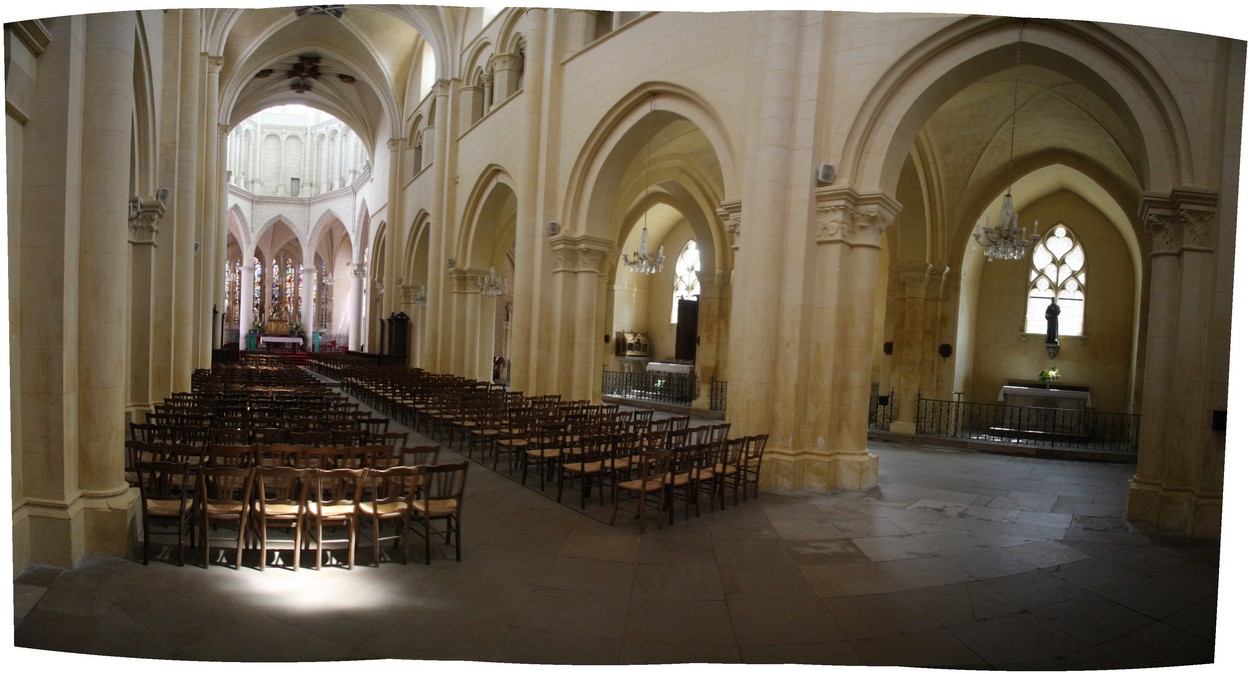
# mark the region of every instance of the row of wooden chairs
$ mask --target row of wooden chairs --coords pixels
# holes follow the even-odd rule
[[[170,460],[140,460],[137,464],[144,528],[143,564],[148,564],[154,520],[171,520],[176,524],[178,565],[184,565],[186,542],[196,543],[194,524],[199,520],[204,568],[208,567],[214,542],[231,541],[234,549],[236,570],[242,566],[243,550],[251,545],[259,548],[261,571],[269,564],[269,532],[276,528],[293,534],[291,568],[298,571],[300,552],[316,543],[316,568],[320,569],[326,543],[346,543],[348,569],[354,566],[358,534],[362,524],[371,532],[375,566],[381,562],[380,541],[391,540],[402,547],[402,560],[407,564],[410,529],[425,537],[425,563],[430,563],[430,536],[441,534],[448,545],[455,539],[456,560],[461,558],[461,512],[468,463],[401,465],[379,468],[300,468],[284,465],[202,465]],[[223,524],[238,532],[229,538],[212,536]],[[334,539],[326,537],[329,529],[345,529],[346,538]],[[394,533],[385,535],[383,524],[394,524]]]

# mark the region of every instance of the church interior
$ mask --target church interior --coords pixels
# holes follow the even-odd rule
[[[1238,38],[1125,21],[837,10],[662,11],[350,4],[297,7],[147,8],[17,19],[5,22],[7,293],[13,573],[19,648],[183,660],[421,659],[584,664],[732,662],[1052,669],[1207,664],[1215,659],[1216,587],[1232,513],[1225,492],[1234,338],[1234,272],[1247,42]],[[164,547],[151,562],[136,434],[173,405],[273,371],[268,401],[306,381],[405,435],[396,447],[441,444],[443,462],[467,461],[465,538],[415,537],[404,565],[360,545],[354,569],[265,569],[266,561],[200,564],[193,544],[184,567]],[[586,418],[629,411],[722,452],[758,441],[758,454],[731,462],[752,484],[708,489],[701,513],[655,513],[615,519],[615,479],[606,504],[577,504],[551,455],[476,456],[470,436],[488,415],[443,423],[420,400],[453,380],[478,400],[576,402]],[[430,639],[408,643],[394,629],[326,628],[317,621],[399,610]],[[266,603],[256,597],[318,594],[357,600]],[[142,598],[145,586],[173,592],[176,598]]]

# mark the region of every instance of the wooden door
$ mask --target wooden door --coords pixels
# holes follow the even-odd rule
[[[698,298],[690,299],[679,299],[678,303],[675,352],[675,359],[682,360],[694,361],[698,342],[698,311],[699,307]]]

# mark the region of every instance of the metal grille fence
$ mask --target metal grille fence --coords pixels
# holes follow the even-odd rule
[[[1067,448],[1110,453],[1137,454],[1140,415],[1051,408],[963,402],[918,398],[916,434],[1056,448]]]
[[[602,394],[623,397],[689,406],[698,395],[697,376],[693,373],[649,372],[621,372],[604,370],[602,378]]]

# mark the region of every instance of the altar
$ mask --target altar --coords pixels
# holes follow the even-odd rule
[[[266,345],[271,343],[286,344],[290,350],[295,350],[303,347],[304,337],[294,336],[262,335],[259,339],[262,348],[268,348]]]
[[[1089,391],[1065,389],[1052,389],[1010,385],[1005,385],[1000,390],[998,400],[1014,406],[1029,407],[1036,407],[1082,411],[1092,409],[1094,405]]]
[[[693,372],[693,365],[681,363],[673,363],[657,362],[653,361],[648,363],[646,367],[646,372],[665,373],[672,373],[689,374]]]

